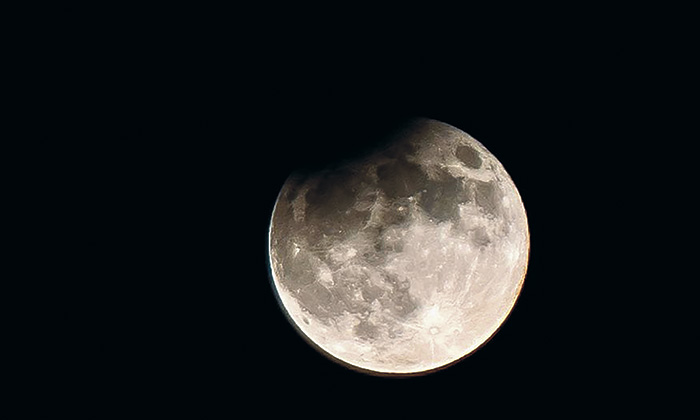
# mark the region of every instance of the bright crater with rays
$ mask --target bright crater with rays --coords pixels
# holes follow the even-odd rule
[[[284,310],[301,333],[324,352],[347,364],[372,372],[406,374],[439,368],[471,353],[493,335],[511,311],[524,281],[529,249],[529,237],[525,210],[515,186],[499,161],[481,144],[462,131],[438,121],[421,119],[408,124],[392,144],[359,160],[312,174],[293,174],[283,186],[274,209],[269,234],[269,256],[274,286]]]

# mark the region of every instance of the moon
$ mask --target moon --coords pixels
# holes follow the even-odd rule
[[[499,161],[481,143],[455,127],[431,119],[418,119],[404,125],[390,143],[351,161],[311,173],[293,173],[281,188],[272,215],[269,231],[269,259],[272,281],[279,302],[293,326],[316,348],[340,364],[371,374],[406,375],[435,371],[466,357],[490,339],[509,315],[523,286],[529,255],[529,233],[525,209],[515,185]]]

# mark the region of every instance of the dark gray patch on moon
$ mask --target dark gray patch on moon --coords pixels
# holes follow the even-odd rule
[[[479,169],[482,164],[482,160],[476,150],[468,146],[458,146],[455,154],[457,158],[461,161],[468,167],[475,169]]]
[[[484,227],[479,226],[470,231],[471,237],[472,242],[479,247],[483,247],[488,245],[491,243],[491,239],[489,235]]]
[[[420,195],[419,203],[426,213],[439,222],[450,220],[458,221],[459,217],[459,204],[467,202],[470,197],[463,183],[463,178],[455,178],[446,173],[438,180],[429,180],[425,189]]]
[[[385,148],[381,153],[384,157],[399,159],[404,159],[408,156],[412,156],[416,153],[418,149],[414,142],[407,138],[405,133],[402,135],[397,135],[395,141],[389,142],[389,147]]]
[[[469,180],[468,183],[470,184],[475,202],[485,213],[492,216],[496,216],[500,214],[502,193],[499,187],[492,182],[485,182],[477,180]]]
[[[408,289],[406,290],[395,289],[390,296],[390,302],[385,305],[394,315],[404,319],[416,310],[417,304],[415,300],[410,294]]]
[[[299,185],[296,183],[290,184],[290,187],[288,188],[284,194],[284,198],[289,202],[292,202],[298,195],[299,189]]]
[[[397,160],[380,165],[377,169],[378,182],[379,186],[386,195],[388,197],[392,199],[411,196],[419,190],[423,189],[427,184],[427,176],[420,166],[404,159],[397,159]]]
[[[338,300],[344,305],[344,309],[352,313],[357,313],[367,310],[367,301],[362,296],[362,292],[368,285],[368,277],[366,272],[354,266],[340,268],[334,272],[333,279],[335,284],[332,289]]]
[[[318,280],[315,265],[312,261],[312,256],[307,250],[300,250],[293,256],[288,253],[283,260],[283,262],[285,269],[285,284],[291,291],[298,292],[302,288]]]
[[[314,282],[302,288],[297,296],[300,303],[307,311],[318,318],[323,319],[331,315],[337,315],[337,311],[335,311],[332,293],[327,288],[316,282]]]
[[[363,340],[375,339],[379,337],[379,328],[375,325],[368,321],[362,320],[359,324],[354,327],[354,335]]]
[[[367,180],[360,175],[346,170],[340,170],[336,172],[326,172],[313,180],[317,182],[305,195],[306,204],[305,221],[302,236],[306,237],[307,243],[322,246],[331,242],[336,238],[345,237],[350,233],[356,232],[365,226],[370,215],[369,210],[359,210],[354,207],[361,189],[367,185]]]
[[[386,205],[381,209],[381,214],[382,224],[379,228],[402,224],[408,220],[409,216],[409,211],[408,209],[410,202],[407,200],[398,199],[393,202]]]
[[[363,300],[370,303],[380,298],[385,292],[384,290],[376,285],[370,284],[368,283],[363,286],[362,293]]]
[[[352,172],[340,170],[323,174],[317,185],[306,194],[306,200],[309,205],[309,215],[321,214],[330,216],[334,213],[342,212],[350,208],[355,201],[357,190],[357,182]]]

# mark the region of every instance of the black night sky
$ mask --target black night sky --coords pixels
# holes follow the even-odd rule
[[[58,387],[68,383],[102,409],[133,401],[171,408],[184,404],[231,417],[253,408],[260,415],[363,413],[431,414],[514,413],[527,408],[592,412],[631,399],[618,391],[642,385],[655,368],[640,369],[635,349],[647,315],[633,315],[626,302],[636,300],[628,271],[642,257],[625,253],[640,217],[627,202],[650,191],[633,168],[646,152],[640,119],[652,130],[663,92],[649,80],[661,66],[647,57],[663,50],[627,11],[560,10],[547,13],[523,7],[487,15],[431,10],[317,11],[312,15],[300,10],[150,11],[127,11],[124,19],[71,7],[57,11],[57,35],[41,41],[49,76],[41,80],[54,141],[45,144],[46,160],[65,155],[56,175],[45,180],[58,249],[69,254],[60,260],[55,290],[66,297],[49,323],[57,348],[50,381]],[[325,164],[371,147],[396,125],[411,117],[428,117],[454,125],[478,139],[503,163],[523,197],[531,228],[531,256],[525,285],[512,315],[489,343],[468,358],[447,369],[426,376],[404,379],[378,378],[348,370],[317,353],[293,329],[278,306],[268,278],[267,229],[277,193],[291,170]]]

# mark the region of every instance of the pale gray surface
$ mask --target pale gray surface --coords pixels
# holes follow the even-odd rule
[[[292,176],[286,181],[278,197],[270,227],[270,260],[274,283],[281,302],[292,321],[307,338],[334,357],[359,368],[386,373],[413,373],[437,368],[469,354],[493,334],[511,311],[523,282],[527,264],[529,240],[526,216],[518,191],[500,163],[480,143],[454,127],[432,120],[417,120],[405,128],[404,135],[388,147],[364,159],[309,176]]]

